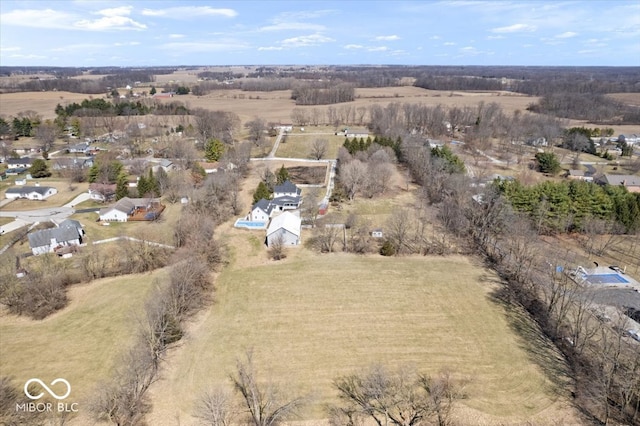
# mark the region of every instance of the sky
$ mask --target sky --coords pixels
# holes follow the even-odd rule
[[[141,0],[119,1],[86,0],[64,1],[16,1],[0,0],[0,66],[80,66],[245,65],[349,65],[365,64],[444,65],[640,66],[640,0],[581,1],[339,1],[153,1]]]

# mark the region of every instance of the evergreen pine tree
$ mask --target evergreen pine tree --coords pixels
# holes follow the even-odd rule
[[[125,173],[121,173],[118,177],[116,188],[116,200],[119,200],[125,197],[129,197],[128,182],[127,177]]]
[[[280,169],[278,171],[276,175],[277,181],[277,185],[281,185],[282,184],[290,178],[288,170],[282,165]]]
[[[253,195],[253,204],[257,203],[260,199],[267,199],[267,200],[271,198],[271,193],[265,183],[261,181],[256,189],[256,190]]]

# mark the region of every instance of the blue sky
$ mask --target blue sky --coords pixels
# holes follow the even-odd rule
[[[343,1],[339,2],[285,1],[112,1],[90,0],[62,1],[2,1],[0,5],[0,65],[110,66],[294,64],[520,65],[617,66],[640,66],[640,1]]]

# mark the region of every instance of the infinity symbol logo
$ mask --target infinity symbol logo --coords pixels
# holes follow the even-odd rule
[[[37,378],[32,378],[25,383],[24,388],[25,395],[29,398],[33,400],[40,399],[44,395],[44,391],[35,396],[30,394],[28,388],[31,383],[37,383],[43,388],[54,398],[60,400],[64,399],[68,397],[71,391],[71,387],[70,383],[66,380],[62,378],[57,378],[51,382],[51,387],[60,382],[64,383],[68,387],[66,392],[63,396],[58,395],[53,391],[43,382]]]

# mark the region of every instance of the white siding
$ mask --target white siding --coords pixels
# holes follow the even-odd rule
[[[110,209],[110,210],[100,215],[100,220],[103,221],[109,221],[126,222],[128,217],[127,214],[119,210],[115,209]]]
[[[284,245],[298,245],[300,241],[298,236],[288,231],[283,228],[281,228],[274,232],[267,237],[267,246],[271,246],[272,242],[276,240],[280,236],[282,236]]]
[[[264,222],[268,221],[269,217],[263,210],[259,208],[255,208],[251,213],[250,217],[251,221],[257,221]]]

